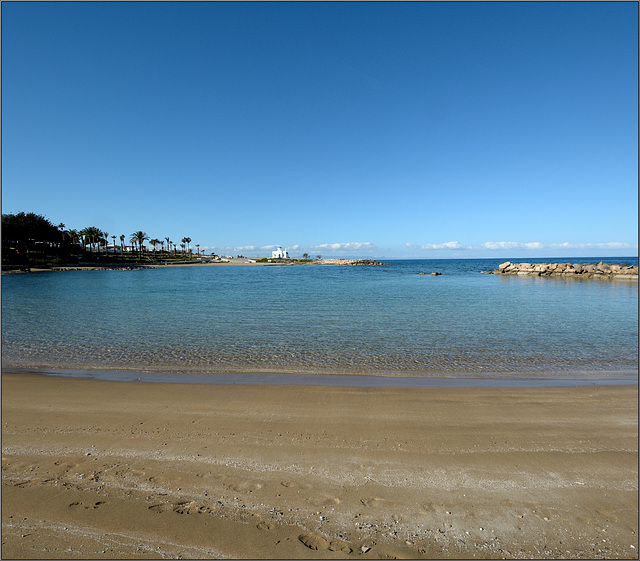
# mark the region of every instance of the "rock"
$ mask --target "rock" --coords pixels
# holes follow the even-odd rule
[[[598,264],[544,263],[535,264],[525,263],[514,264],[509,262],[504,262],[498,268],[492,271],[483,271],[484,273],[508,275],[557,276],[569,277],[576,276],[580,276],[581,278],[620,279],[625,279],[629,278],[637,280],[638,274],[638,266],[634,266],[630,267],[626,265],[599,263]],[[437,274],[435,273],[420,273],[423,274]]]

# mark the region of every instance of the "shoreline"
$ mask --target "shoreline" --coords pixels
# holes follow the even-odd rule
[[[65,368],[2,366],[2,373],[23,376],[37,376],[122,382],[161,383],[199,385],[263,385],[267,386],[282,385],[369,388],[523,388],[638,385],[637,371],[581,373],[570,372],[543,373],[537,376],[531,373],[460,373],[456,374],[434,373],[412,376],[376,374],[338,374],[267,372],[229,372],[207,373],[165,372],[141,370],[75,369]]]
[[[296,259],[285,260],[281,259],[266,262],[248,258],[226,258],[222,260],[183,262],[147,263],[143,262],[129,263],[108,262],[100,263],[73,264],[45,267],[34,267],[26,266],[15,269],[2,269],[2,274],[12,274],[32,272],[54,272],[100,270],[134,270],[177,267],[184,267],[233,266],[276,266],[299,265],[321,265],[344,266],[379,266],[385,264],[374,260],[356,259],[316,259],[309,262],[301,263]]]
[[[638,391],[632,386],[517,388],[427,388],[158,384],[15,375],[2,372],[3,447],[2,556],[6,558],[327,558],[637,558],[638,490]]]

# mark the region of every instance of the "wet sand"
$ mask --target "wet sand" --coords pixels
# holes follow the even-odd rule
[[[362,388],[313,386],[205,385],[119,382],[2,374],[2,558],[638,558],[638,385],[531,388]]]

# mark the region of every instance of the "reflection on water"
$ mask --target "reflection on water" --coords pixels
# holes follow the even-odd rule
[[[498,261],[465,260],[395,261],[384,267],[333,267],[329,266],[172,268],[134,271],[81,271],[3,276],[2,365],[181,372],[224,372],[365,373],[412,376],[439,373],[544,373],[551,376],[568,372],[593,373],[635,371],[638,363],[637,283],[484,275],[479,271],[496,268]],[[442,276],[417,275],[432,270],[443,272]],[[638,259],[623,258],[632,265]]]

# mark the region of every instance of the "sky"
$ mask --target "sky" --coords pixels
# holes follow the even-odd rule
[[[448,258],[570,256],[633,256],[638,254],[638,3],[628,2],[2,2],[2,213],[34,212],[74,230],[94,226],[119,237],[143,229],[151,238],[179,240],[187,236],[204,251],[225,255],[266,256],[277,245],[287,247],[292,256],[392,258]]]

